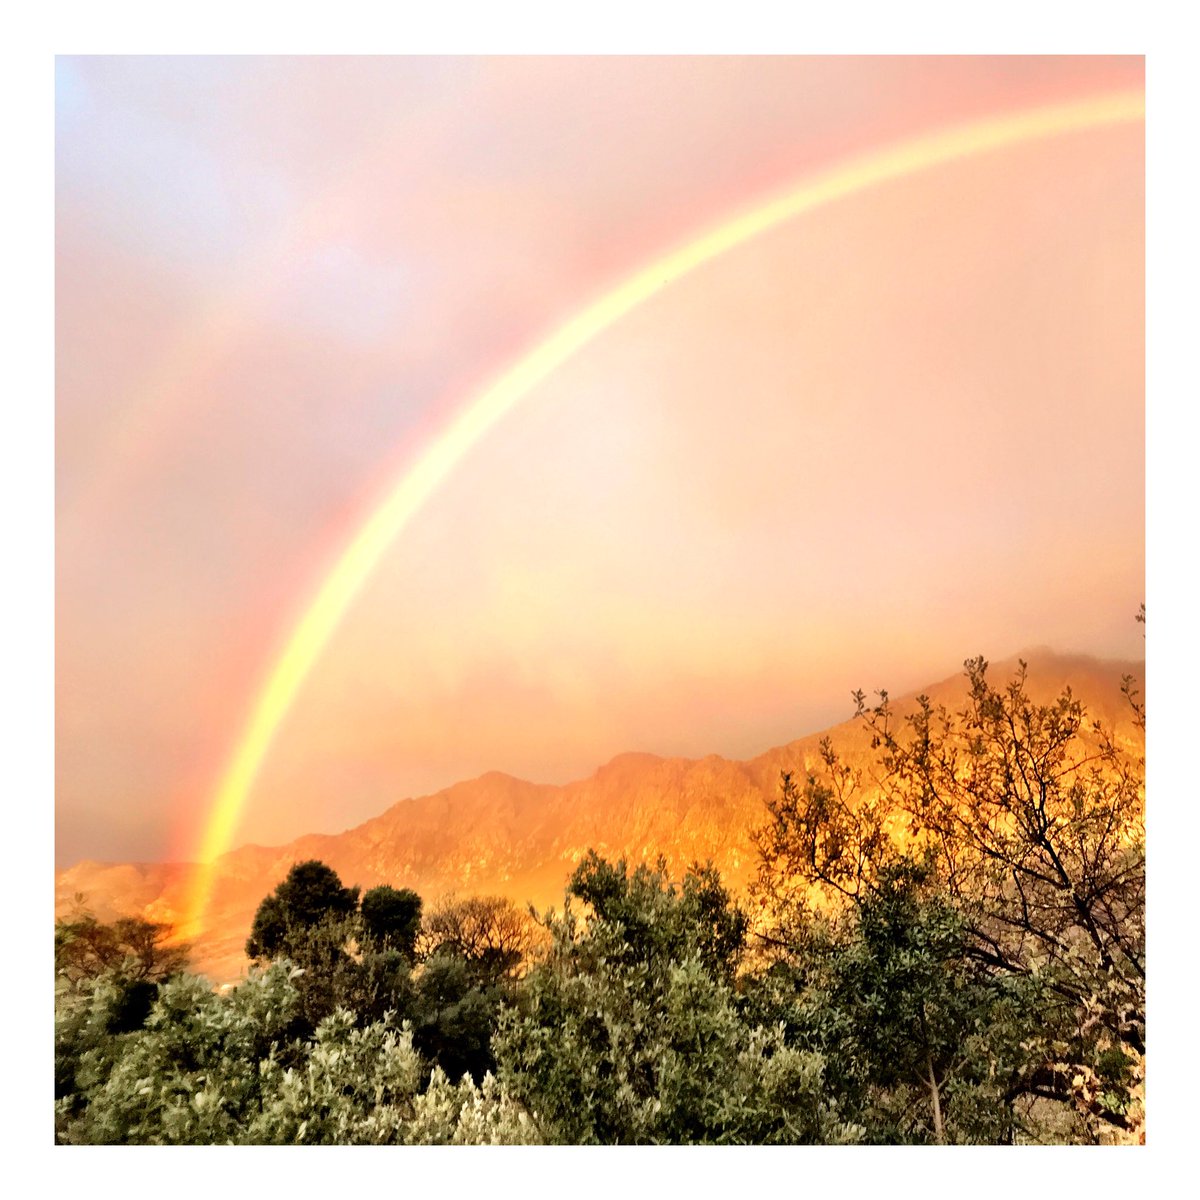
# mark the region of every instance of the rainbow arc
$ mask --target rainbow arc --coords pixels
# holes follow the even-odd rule
[[[785,223],[857,193],[947,164],[1017,145],[1141,120],[1145,116],[1142,91],[1122,91],[990,117],[918,136],[843,160],[726,220],[686,244],[653,260],[564,322],[543,341],[468,400],[416,460],[408,464],[379,504],[366,516],[319,585],[266,676],[216,790],[181,915],[180,934],[190,934],[202,927],[213,881],[215,860],[229,849],[232,836],[275,737],[312,668],[391,545],[449,475],[484,437],[548,376],[622,318],[666,288],[724,254]]]

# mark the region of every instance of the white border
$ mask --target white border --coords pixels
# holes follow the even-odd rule
[[[715,12],[693,4],[622,0],[597,6],[549,2],[411,5],[346,2],[320,7],[224,0],[188,7],[144,2],[56,3],[12,21],[1,79],[6,127],[5,262],[12,265],[3,296],[6,357],[17,364],[6,391],[5,534],[10,549],[4,593],[5,673],[0,719],[8,761],[5,817],[15,886],[9,889],[10,969],[3,992],[10,1057],[3,1097],[5,1143],[20,1156],[9,1177],[47,1168],[54,1192],[107,1182],[134,1187],[146,1167],[125,1157],[145,1150],[55,1149],[51,1140],[49,1086],[53,755],[53,460],[52,437],[53,55],[57,53],[1146,53],[1148,103],[1148,639],[1150,692],[1150,989],[1149,1146],[1131,1151],[698,1150],[533,1151],[409,1151],[405,1157],[343,1159],[339,1147],[304,1154],[200,1149],[154,1173],[154,1184],[181,1196],[303,1185],[300,1195],[348,1187],[484,1189],[490,1194],[607,1196],[624,1184],[637,1194],[668,1187],[717,1194],[788,1187],[859,1192],[885,1177],[890,1195],[969,1191],[979,1197],[1103,1182],[1107,1191],[1158,1190],[1187,1143],[1193,1106],[1192,946],[1187,888],[1196,873],[1195,752],[1182,685],[1196,662],[1196,608],[1189,568],[1195,560],[1196,354],[1198,258],[1195,213],[1200,212],[1195,154],[1197,52],[1183,5],[1111,3],[828,3],[818,8],[740,0]],[[979,1161],[1017,1153],[1022,1161]]]

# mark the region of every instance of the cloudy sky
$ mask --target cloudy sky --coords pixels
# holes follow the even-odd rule
[[[852,687],[913,687],[951,673],[969,653],[999,657],[1038,644],[1115,656],[1142,653],[1133,614],[1143,597],[1143,162],[1141,125],[1125,123],[981,154],[864,191],[771,230],[663,290],[562,365],[465,457],[385,555],[304,682],[252,787],[235,839],[268,842],[350,826],[396,801],[494,768],[546,782],[579,777],[621,750],[744,757],[847,716]],[[1142,85],[1141,59],[460,59],[62,58],[57,65],[57,859],[153,859],[191,854],[257,696],[306,604],[370,510],[472,396],[574,312],[659,254],[833,162],[948,125]]]

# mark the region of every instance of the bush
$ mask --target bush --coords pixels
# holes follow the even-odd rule
[[[663,867],[628,872],[624,861],[613,866],[591,854],[572,879],[570,895],[589,902],[590,912],[581,922],[569,904],[562,917],[547,917],[553,944],[547,958],[525,980],[519,1007],[504,1011],[495,1044],[501,1080],[537,1117],[547,1136],[568,1143],[816,1142],[853,1140],[858,1132],[840,1121],[823,1093],[821,1057],[786,1046],[780,1028],[755,1028],[744,1019],[727,974],[745,926],[712,871],[691,872],[680,888],[668,883]]]

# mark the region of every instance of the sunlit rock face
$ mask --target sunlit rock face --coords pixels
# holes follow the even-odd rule
[[[561,905],[564,882],[587,849],[637,862],[664,856],[672,872],[681,873],[691,862],[712,860],[736,891],[745,892],[757,865],[751,832],[766,820],[765,800],[775,794],[782,770],[801,775],[819,768],[819,742],[826,735],[849,764],[867,769],[874,758],[866,733],[852,720],[739,762],[712,755],[701,759],[665,758],[643,753],[618,755],[587,778],[560,786],[531,783],[495,771],[423,797],[402,800],[371,820],[337,835],[308,835],[280,847],[244,846],[220,858],[204,926],[194,939],[193,967],[220,983],[238,977],[247,966],[243,948],[255,908],[296,862],[315,857],[331,865],[346,883],[369,887],[383,883],[414,888],[429,902],[448,894],[498,894],[542,908]],[[186,864],[107,864],[84,861],[56,875],[56,909],[68,913],[79,897],[102,920],[133,914],[171,923],[179,919],[189,874]],[[1029,666],[1028,691],[1035,700],[1046,702],[1066,687],[1131,750],[1143,742],[1120,691],[1122,676],[1144,677],[1144,663],[1059,655],[1041,648],[1023,655]],[[963,676],[954,675],[924,689],[929,698],[954,708],[966,693]],[[992,664],[988,675],[996,685],[1010,677],[1018,662],[1012,659]],[[911,705],[911,695],[895,702],[901,714]]]

